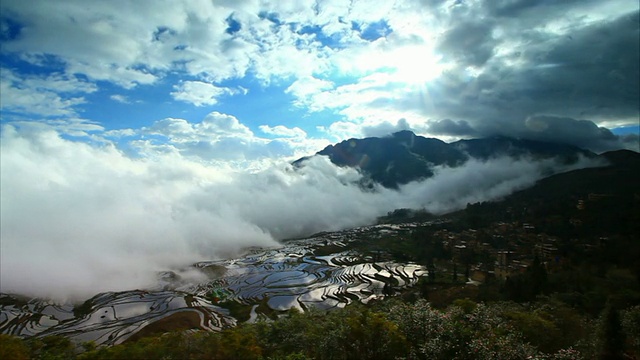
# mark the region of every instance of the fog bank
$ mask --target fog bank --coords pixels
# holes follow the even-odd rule
[[[531,185],[544,175],[569,169],[550,160],[538,162],[500,158],[485,162],[471,161],[459,169],[439,168],[433,178],[408,184],[397,190],[379,188],[374,191],[363,191],[354,183],[361,177],[356,170],[338,168],[322,157],[313,157],[303,168],[295,170],[286,162],[276,162],[268,170],[252,174],[234,172],[189,160],[173,153],[153,158],[129,158],[112,143],[91,144],[64,139],[54,130],[46,128],[17,129],[6,125],[2,131],[0,171],[1,193],[0,291],[61,299],[82,299],[103,291],[118,291],[153,286],[158,271],[180,268],[198,261],[234,255],[246,246],[278,246],[275,240],[305,235],[324,230],[335,230],[372,223],[378,217],[397,208],[425,208],[429,211],[439,213],[455,210],[471,202],[489,200]],[[571,168],[594,165],[585,160]]]

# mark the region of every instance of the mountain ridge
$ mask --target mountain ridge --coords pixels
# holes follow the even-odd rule
[[[364,176],[364,182],[371,181],[378,183],[388,188],[394,188],[412,181],[425,179],[434,175],[433,168],[438,166],[459,167],[471,159],[483,161],[500,156],[507,156],[517,158],[528,156],[538,159],[558,157],[564,164],[576,163],[580,157],[595,158],[597,154],[572,145],[506,137],[497,137],[463,140],[450,143],[434,138],[427,138],[416,134],[408,130],[403,130],[384,137],[369,137],[361,139],[352,138],[326,147],[312,156],[327,156],[332,163],[338,166],[357,168]],[[307,156],[296,160],[292,164],[297,167],[303,166],[304,161],[311,157]]]

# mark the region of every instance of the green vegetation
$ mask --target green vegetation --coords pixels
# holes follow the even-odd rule
[[[86,316],[89,314],[94,304],[93,302],[93,298],[87,300],[81,304],[77,305],[73,308],[73,312],[75,317],[78,318]]]
[[[0,335],[0,355],[5,359],[144,359],[148,358],[177,359],[451,359],[613,359],[622,356],[638,356],[640,308],[636,306],[619,312],[608,307],[598,319],[591,319],[553,298],[542,298],[532,304],[519,304],[514,302],[476,303],[468,299],[462,299],[443,309],[436,309],[424,300],[408,303],[397,299],[376,303],[371,306],[355,305],[325,313],[312,309],[303,314],[293,310],[286,316],[274,321],[245,324],[218,333],[200,332],[174,332],[151,336],[109,347],[96,347],[91,342],[75,349],[70,340],[57,336],[23,340],[7,335]]]
[[[25,360],[30,358],[30,354],[28,346],[19,338],[12,336],[4,334],[0,334],[0,358],[7,360]]]

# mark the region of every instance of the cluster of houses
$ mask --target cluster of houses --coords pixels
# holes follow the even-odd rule
[[[471,229],[458,232],[453,232],[446,230],[440,230],[434,234],[437,238],[451,254],[453,263],[469,267],[469,280],[482,283],[492,279],[504,280],[509,277],[527,270],[537,255],[549,272],[561,266],[563,260],[558,250],[556,238],[545,234],[537,234],[534,226],[528,223],[510,222],[502,222],[481,231]]]

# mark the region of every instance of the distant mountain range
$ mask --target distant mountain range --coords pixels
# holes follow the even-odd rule
[[[505,155],[516,158],[527,156],[538,159],[545,158],[557,158],[566,163],[576,162],[580,156],[597,157],[594,153],[571,145],[501,137],[496,137],[458,141],[451,143],[446,143],[438,139],[419,136],[410,131],[399,131],[387,137],[372,137],[361,139],[349,139],[334,145],[330,145],[315,155],[326,155],[335,165],[357,168],[363,173],[366,181],[373,181],[390,188],[396,188],[400,185],[413,181],[431,177],[435,166],[445,165],[451,167],[457,167],[472,159],[485,160]],[[302,166],[309,156],[294,161],[294,166]]]

